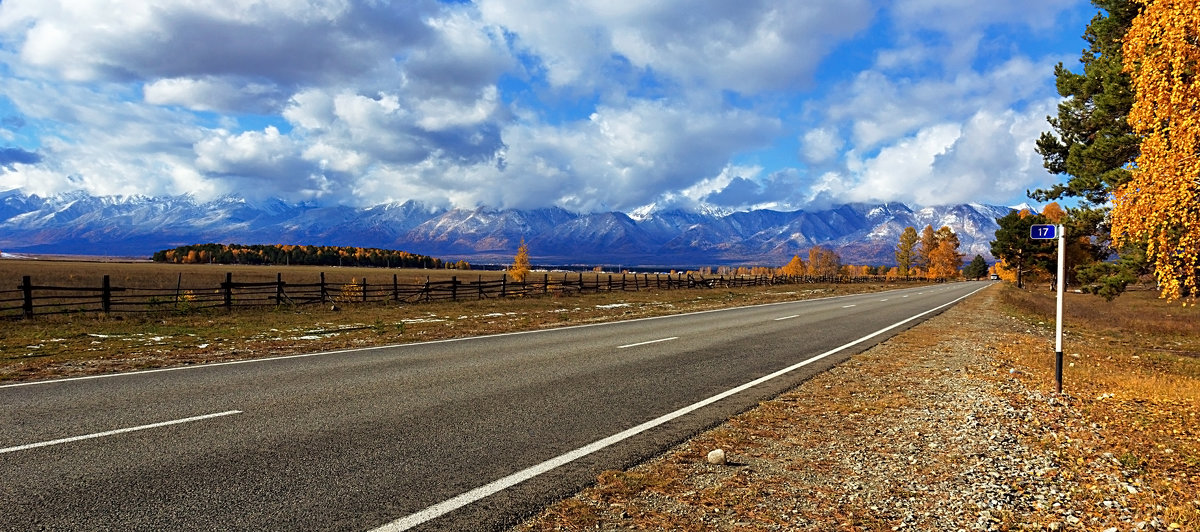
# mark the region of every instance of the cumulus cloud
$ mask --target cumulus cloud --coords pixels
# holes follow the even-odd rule
[[[716,112],[686,105],[639,101],[626,108],[601,107],[586,120],[557,127],[529,128],[512,128],[505,137],[509,145],[505,152],[507,167],[502,173],[517,179],[545,180],[562,184],[555,189],[558,205],[576,210],[631,209],[651,202],[664,191],[680,191],[720,173],[732,154],[762,146],[778,133],[781,125],[777,119],[734,109]]]
[[[844,142],[836,130],[825,128],[816,128],[805,133],[802,139],[802,149],[801,154],[804,159],[811,163],[818,163],[827,161],[837,156],[844,145]]]
[[[978,201],[1003,201],[1030,188],[1050,183],[1050,175],[1042,168],[1040,156],[1034,151],[1034,140],[1043,128],[1044,118],[1054,105],[1053,100],[1047,100],[1022,113],[1009,110],[997,113],[981,109],[962,123],[942,123],[923,128],[913,135],[882,149],[873,157],[861,160],[852,159],[849,166],[857,184],[846,192],[846,197],[859,201],[878,201],[899,200],[925,205]]]
[[[233,192],[359,205],[416,199],[447,206],[543,207],[551,204],[581,211],[635,208],[651,202],[713,203],[734,208],[794,208],[841,199],[985,200],[1048,182],[1029,146],[1054,106],[1050,56],[1025,53],[1017,37],[1079,2],[1022,0],[981,7],[971,0],[905,0],[880,7],[869,0],[655,2],[480,0],[474,2],[303,0],[86,0],[3,0],[0,4],[0,107],[6,151],[0,151],[0,186],[46,194],[81,188],[96,194],[217,194]],[[982,49],[1011,47],[980,60]]]
[[[394,3],[346,2],[341,0],[269,1],[168,0],[150,3],[133,0],[9,0],[0,5],[0,30],[22,35],[19,53],[24,64],[75,81],[116,80],[147,80],[212,76],[259,77],[294,85],[318,83],[364,74],[377,67],[380,60],[392,57],[395,51],[424,43],[433,33],[422,20],[439,9],[431,0]]]
[[[518,43],[539,58],[551,84],[561,86],[605,82],[591,73],[613,69],[615,59],[680,82],[749,93],[794,88],[809,85],[817,65],[837,43],[865,29],[875,12],[867,0],[827,0],[783,3],[764,0],[732,3],[721,0],[640,3],[581,0],[548,3],[529,0],[481,0],[480,9],[485,20],[507,28],[515,34]]]
[[[265,114],[277,110],[286,98],[282,90],[274,85],[237,80],[207,77],[209,78],[174,78],[157,80],[147,84],[143,88],[144,98],[147,103],[155,105],[176,105],[199,111],[228,112],[246,111]]]

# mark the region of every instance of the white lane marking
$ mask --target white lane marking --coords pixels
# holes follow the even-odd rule
[[[680,337],[668,337],[670,338],[665,338],[637,343],[618,346],[617,348],[621,349],[639,346],[663,342],[675,340]]]
[[[907,295],[904,295],[901,297],[905,298],[909,297],[909,295],[905,294]]]
[[[436,504],[377,528],[372,532],[400,532],[425,523],[465,506],[590,454],[673,420],[703,407],[771,380],[832,355],[917,319],[952,305],[983,289],[979,288],[952,301],[915,315],[826,352],[677,410],[530,467]]]
[[[18,446],[0,449],[1,454],[85,440],[150,429],[226,416],[243,413],[237,410],[228,411],[163,422],[96,433]]]
[[[884,298],[886,299],[881,299],[880,302],[886,302],[890,299],[888,299]]]
[[[857,306],[854,304],[850,304],[852,305],[846,305],[841,308],[851,308]]]
[[[782,317],[778,318],[775,318],[774,321],[781,321],[796,318],[800,316],[798,315],[791,315],[789,316]]]

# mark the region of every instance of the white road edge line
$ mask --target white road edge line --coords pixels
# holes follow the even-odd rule
[[[796,318],[800,316],[798,315],[791,315],[789,316],[782,317],[778,318],[775,318],[774,321],[781,321]]]
[[[0,449],[0,454],[8,453],[84,440],[104,437],[131,432],[163,427],[173,425],[203,420],[243,413],[237,409],[229,411],[198,416],[175,420],[108,431],[24,445]]]
[[[654,340],[625,345],[617,346],[617,349],[621,349],[640,346],[652,344],[657,343],[670,341],[678,339],[680,337],[668,337],[670,338],[665,338]]]
[[[774,379],[851,347],[924,316],[950,306],[982,290],[986,286],[974,290],[952,301],[910,317],[836,348],[788,367],[646,422],[494,481],[374,529],[372,532],[400,532],[425,523],[508,488],[663,424],[757,385]]]

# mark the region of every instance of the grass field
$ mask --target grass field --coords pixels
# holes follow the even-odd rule
[[[482,278],[486,280],[499,279],[503,271],[476,271],[368,268],[364,267],[223,265],[219,264],[172,264],[148,262],[104,262],[17,260],[0,260],[0,289],[11,289],[19,287],[23,276],[31,276],[34,283],[40,285],[98,287],[104,275],[109,275],[114,286],[173,289],[177,286],[212,288],[223,282],[227,273],[232,273],[236,282],[275,282],[277,274],[282,274],[284,281],[290,283],[316,283],[323,272],[328,283],[343,283],[364,279],[390,283],[393,275],[397,275],[399,282],[415,284],[430,280],[448,280],[455,276],[464,281]]]
[[[71,376],[400,343],[670,314],[681,312],[886,289],[897,285],[880,283],[844,285],[787,285],[731,289],[653,290],[591,293],[580,296],[551,296],[411,304],[379,303],[332,305],[272,306],[227,312],[222,309],[105,315],[97,312],[39,316],[32,320],[5,321],[0,329],[0,382]],[[182,274],[183,287],[220,283],[229,271],[237,281],[272,281],[281,272],[286,282],[313,282],[323,270],[330,284],[365,278],[389,279],[393,273],[413,283],[442,280],[498,279],[504,272],[478,271],[204,265],[175,265],[146,263],[60,262],[5,260],[0,261],[0,281],[17,285],[22,275],[33,275],[37,284],[69,286],[97,286],[102,275],[111,275],[113,285],[175,288]],[[607,279],[608,274],[584,273],[585,280]]]

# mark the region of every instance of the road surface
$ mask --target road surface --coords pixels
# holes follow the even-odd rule
[[[950,284],[561,329],[84,378],[0,386],[0,529],[342,530],[487,530],[511,525],[550,502],[575,492],[603,470],[623,468],[643,460],[927,318],[985,286],[986,282]]]

